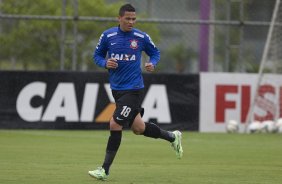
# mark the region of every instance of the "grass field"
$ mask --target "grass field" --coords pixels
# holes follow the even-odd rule
[[[258,134],[254,135],[236,134],[226,134],[183,132],[183,138],[184,156],[182,160],[177,160],[174,153],[167,142],[160,140],[156,140],[134,135],[128,131],[123,132],[123,140],[119,151],[115,161],[112,167],[109,180],[104,182],[96,180],[88,176],[87,172],[101,165],[104,155],[106,144],[108,137],[108,131],[63,131],[29,130],[0,130],[0,184],[79,184],[102,183],[125,184],[161,184],[165,183],[174,184],[278,184],[282,183],[282,134]]]

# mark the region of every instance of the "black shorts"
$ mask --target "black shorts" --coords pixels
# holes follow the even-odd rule
[[[144,110],[141,106],[142,101],[143,97],[143,89],[139,89],[141,90],[124,90],[120,91],[116,90],[112,90],[112,93],[115,100],[116,106],[113,117],[116,122],[120,125],[124,127],[125,126],[131,127],[132,124],[134,120],[138,113],[140,113],[142,117],[143,116]]]

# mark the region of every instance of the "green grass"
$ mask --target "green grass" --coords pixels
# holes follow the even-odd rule
[[[151,139],[140,136],[136,136],[132,133],[128,131],[123,131],[123,140],[115,161],[112,167],[109,180],[105,182],[98,181],[88,176],[87,172],[101,165],[103,159],[108,136],[108,131],[57,131],[35,130],[0,130],[0,184],[79,184],[102,183],[125,184],[187,184],[277,184],[282,183],[282,134],[256,134],[252,135],[240,134],[225,134],[184,132],[183,138],[184,156],[182,160],[177,160],[174,153],[167,142],[160,140]]]

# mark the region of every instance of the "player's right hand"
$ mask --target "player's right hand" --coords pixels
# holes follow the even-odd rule
[[[116,69],[118,66],[117,60],[113,58],[109,58],[107,61],[106,66],[107,69]]]
[[[153,72],[155,69],[154,65],[150,62],[146,62],[145,65],[145,67],[146,71],[151,72]]]

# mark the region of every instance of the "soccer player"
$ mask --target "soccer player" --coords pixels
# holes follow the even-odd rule
[[[141,135],[152,138],[160,138],[169,141],[176,153],[177,158],[181,159],[183,152],[181,141],[181,132],[177,130],[172,132],[167,131],[162,129],[154,123],[146,123],[141,119],[145,109],[141,108],[141,103],[144,85],[143,80],[141,66],[141,54],[143,50],[150,58],[149,61],[145,65],[145,70],[149,72],[153,72],[160,58],[160,53],[154,44],[149,35],[133,27],[136,21],[136,15],[135,8],[130,4],[126,4],[120,7],[118,19],[119,21],[119,25],[104,31],[100,38],[99,42],[96,48],[93,59],[97,65],[108,70],[110,86],[112,90],[112,94],[115,100],[116,108],[110,121],[110,134],[107,145],[105,157],[102,166],[93,171],[89,171],[89,175],[99,180],[106,180],[109,175],[109,170],[119,148],[121,141],[123,127],[130,127],[134,134]]]

